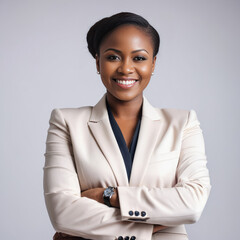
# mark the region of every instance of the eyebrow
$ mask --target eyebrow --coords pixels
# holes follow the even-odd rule
[[[108,48],[108,49],[104,51],[104,53],[108,51],[114,51],[120,53],[121,53],[121,51],[113,48]],[[131,52],[132,53],[136,53],[137,52],[144,51],[148,53],[149,54],[147,50],[143,49],[138,49]]]

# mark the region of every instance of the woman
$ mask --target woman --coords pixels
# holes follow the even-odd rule
[[[210,184],[208,171],[206,167],[206,159],[202,134],[196,114],[193,110],[189,111],[172,109],[158,109],[151,106],[147,99],[143,97],[143,91],[147,86],[153,73],[159,46],[159,36],[155,29],[141,16],[131,13],[119,13],[96,23],[89,31],[87,37],[89,51],[96,60],[96,66],[106,90],[106,95],[93,107],[85,107],[74,109],[56,109],[52,112],[47,140],[46,153],[46,160],[44,170],[44,188],[46,204],[52,223],[57,232],[53,239],[92,239],[96,240],[131,239],[139,239],[143,240],[154,239],[175,240],[188,239],[185,229],[184,224],[194,223],[198,220],[205,205],[210,191]]]

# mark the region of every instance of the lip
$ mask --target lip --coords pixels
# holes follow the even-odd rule
[[[115,78],[111,79],[116,83],[116,85],[124,89],[128,89],[134,86],[138,80],[133,78],[121,77],[119,78]],[[125,83],[122,82],[126,82],[127,82],[128,81],[132,82],[127,84]],[[120,80],[121,82],[119,82]]]
[[[116,77],[114,78],[113,79],[113,80],[117,80],[116,79],[125,81],[129,81],[133,80],[137,81],[138,79],[130,77]]]

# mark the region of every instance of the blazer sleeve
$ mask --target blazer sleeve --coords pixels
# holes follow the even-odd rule
[[[175,225],[194,223],[199,219],[208,198],[211,188],[208,170],[206,166],[207,161],[206,160],[204,142],[202,132],[195,111],[191,110],[188,115],[188,119],[183,129],[179,161],[176,172],[177,184],[171,188],[148,188],[144,186],[136,187],[126,187],[122,186],[118,188],[119,197],[122,219],[134,222],[139,221],[144,221],[150,224],[158,224],[166,226],[177,226]],[[133,213],[137,210],[138,216]],[[143,216],[141,216],[140,212],[144,212]]]
[[[57,232],[62,232],[70,235],[83,237],[88,239],[105,240],[109,240],[118,239],[119,236],[129,236],[129,240],[133,236],[142,240],[151,239],[153,227],[152,225],[129,222],[124,222],[121,216],[120,210],[115,208],[110,208],[89,198],[81,197],[81,192],[78,175],[75,168],[74,157],[71,142],[71,137],[69,133],[67,125],[62,115],[61,110],[56,109],[52,111],[46,144],[45,162],[44,171],[44,193],[47,209],[53,226]]]

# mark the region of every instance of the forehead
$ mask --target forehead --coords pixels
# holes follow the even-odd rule
[[[105,50],[109,48],[116,48],[120,50],[124,50],[122,49],[133,51],[139,49],[145,49],[149,51],[153,51],[152,40],[150,36],[142,29],[139,27],[132,25],[123,25],[117,28],[104,38],[100,46],[100,52]]]

